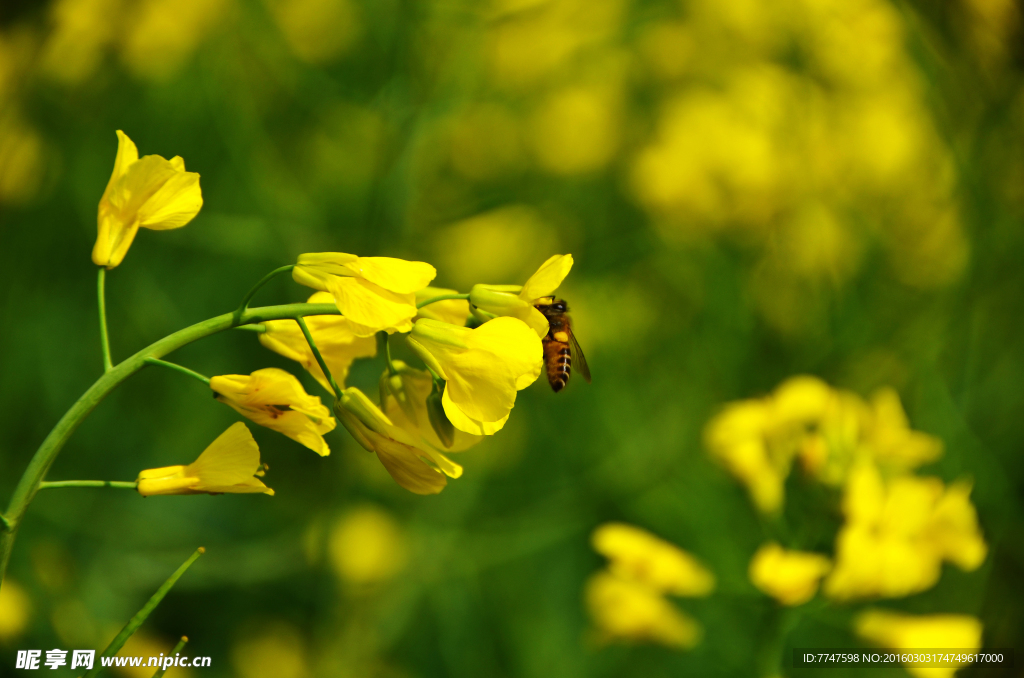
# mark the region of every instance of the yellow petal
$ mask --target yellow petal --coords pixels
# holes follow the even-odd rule
[[[109,193],[114,183],[124,175],[130,165],[139,159],[137,148],[133,141],[122,130],[117,130],[116,135],[118,139],[118,148],[115,159],[113,170],[104,193],[104,198]]]
[[[568,274],[573,264],[572,254],[565,255],[555,255],[549,258],[525,283],[519,295],[521,299],[532,301],[539,298],[552,295]]]
[[[401,294],[390,291],[375,284],[359,278],[334,276],[326,281],[327,289],[334,297],[340,312],[353,322],[376,331],[390,329],[409,323],[416,314],[415,297],[413,293]]]
[[[413,448],[370,432],[378,458],[395,481],[402,487],[414,493],[423,495],[436,494],[442,491],[447,484],[446,476],[422,460]]]
[[[245,424],[241,422],[236,422],[213,441],[196,460],[185,468],[186,475],[199,477],[201,481],[200,488],[213,487],[224,487],[248,483],[255,480],[254,475],[260,467],[260,455],[258,446]]]
[[[168,230],[182,227],[189,223],[199,212],[203,204],[203,200],[199,183],[199,174],[190,172],[176,171],[156,193],[139,208],[138,217],[140,227],[156,230]],[[173,169],[174,164],[169,163]]]
[[[449,420],[458,431],[478,436],[492,435],[503,428],[508,419],[509,414],[493,422],[485,422],[471,418],[457,405],[453,403],[446,388],[442,398],[442,405]]]
[[[496,318],[476,329],[471,336],[470,348],[477,348],[493,353],[511,370],[517,380],[516,388],[520,390],[532,384],[540,374],[543,363],[543,349],[541,341],[525,323],[514,318]]]
[[[400,294],[412,294],[426,287],[436,275],[436,270],[433,266],[424,262],[413,262],[400,259],[384,257],[360,257],[344,265],[353,275],[362,278],[387,290]]]

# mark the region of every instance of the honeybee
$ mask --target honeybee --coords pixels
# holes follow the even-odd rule
[[[566,301],[552,297],[539,298],[535,306],[549,321],[549,333],[542,339],[544,357],[548,379],[553,391],[557,393],[565,387],[570,377],[572,364],[575,360],[577,370],[587,382],[591,383],[591,375],[583,353],[572,330]]]

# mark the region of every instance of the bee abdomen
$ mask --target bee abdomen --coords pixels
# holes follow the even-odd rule
[[[548,380],[554,392],[562,390],[568,383],[571,372],[571,351],[567,344],[553,340],[548,340],[544,345]]]

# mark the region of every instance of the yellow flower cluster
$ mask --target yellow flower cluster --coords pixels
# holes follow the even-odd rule
[[[702,632],[697,622],[679,610],[665,598],[665,594],[680,596],[701,597],[711,594],[715,585],[715,578],[696,558],[679,548],[639,528],[621,523],[607,523],[597,528],[592,535],[592,547],[610,561],[606,569],[593,575],[587,584],[586,601],[600,641],[653,642],[676,648],[691,648],[699,642]]]
[[[887,473],[903,473],[940,458],[943,444],[934,437],[911,429],[897,394],[890,389],[879,390],[867,403],[853,393],[833,389],[815,377],[799,376],[787,380],[767,397],[730,403],[705,428],[705,440],[710,453],[746,486],[753,502],[762,512],[771,513],[780,510],[784,500],[784,484],[794,460],[798,460],[806,473],[825,484],[835,486],[844,483],[855,460],[867,457]]]
[[[863,463],[852,469],[844,490],[843,507],[845,522],[836,539],[836,567],[825,582],[824,592],[830,597],[842,600],[871,597],[901,597],[929,589],[939,581],[943,561],[951,562],[966,571],[977,569],[987,556],[987,547],[979,531],[975,509],[969,499],[970,483],[958,482],[947,487],[937,478],[902,475],[884,479],[875,464]]]
[[[504,427],[519,392],[537,380],[543,366],[542,338],[549,332],[547,319],[533,305],[556,290],[573,266],[572,255],[552,255],[524,285],[476,285],[470,294],[429,286],[437,271],[428,263],[334,252],[302,254],[291,268],[294,281],[317,290],[307,301],[311,304],[334,303],[341,315],[266,321],[259,329],[263,346],[301,364],[324,388],[335,393],[334,413],[361,446],[374,453],[399,485],[419,494],[438,493],[463,470],[443,453],[464,450]],[[93,253],[94,262],[109,269],[121,264],[139,228],[163,229],[184,227],[203,206],[198,174],[186,172],[182,158],[138,157],[136,145],[121,131],[113,173],[99,204],[98,236]],[[269,367],[246,375],[220,375],[208,380],[216,398],[252,421],[282,433],[324,457],[331,453],[323,434],[335,429],[336,421],[319,397],[308,395],[298,379],[284,370]],[[145,495],[263,491],[266,487],[252,478],[260,466],[255,442],[243,445],[229,428],[234,438],[217,441],[193,464],[142,471],[137,488]],[[356,387],[343,388],[352,361],[377,354],[377,344],[395,333],[409,333],[407,344],[425,362],[428,372],[388,359],[380,385],[381,401],[377,405]],[[472,312],[477,326],[465,326]],[[234,479],[230,483],[218,474],[222,472]],[[225,452],[246,449],[246,454]]]
[[[869,610],[859,614],[854,623],[854,629],[859,636],[879,646],[894,650],[912,652],[919,648],[950,649],[968,653],[975,652],[981,648],[982,634],[982,624],[977,618],[966,615],[943,614],[918,616],[891,612],[883,610]],[[906,671],[918,678],[952,678],[959,667],[920,667],[908,666]]]
[[[942,456],[940,440],[911,429],[897,394],[892,389],[880,389],[867,403],[854,394],[833,389],[816,377],[800,376],[786,381],[765,398],[731,403],[706,426],[705,437],[709,450],[747,489],[759,512],[780,514],[784,500],[783,486],[795,460],[809,477],[830,487],[842,487],[843,523],[836,537],[834,557],[786,549],[774,541],[763,545],[749,563],[749,577],[756,587],[785,605],[801,605],[815,596],[820,586],[825,596],[837,601],[901,597],[927,590],[939,582],[942,562],[951,562],[967,572],[981,566],[988,550],[979,528],[976,512],[970,500],[970,483],[960,481],[947,486],[938,478],[916,475],[915,469]]]

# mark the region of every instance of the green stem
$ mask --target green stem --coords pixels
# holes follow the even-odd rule
[[[161,366],[194,378],[202,382],[208,386],[210,383],[210,379],[203,375],[178,364],[154,358],[146,358],[145,361],[148,364]]]
[[[101,347],[104,369],[104,373],[109,372],[113,368],[111,357],[106,315],[105,292],[105,281],[106,267],[99,267],[97,287],[98,295],[98,307],[100,330]]]
[[[110,657],[115,655],[155,609],[177,581],[200,556],[205,553],[205,549],[200,547],[166,580],[147,602],[139,612],[134,615],[120,632],[96,659],[92,669],[85,674],[82,678],[90,678],[97,675],[103,668],[101,657]]]
[[[181,652],[188,642],[188,638],[186,636],[182,636],[178,643],[172,649],[167,656],[173,656]],[[166,670],[165,668],[161,667],[154,673],[153,678],[160,678],[165,674]]]
[[[299,315],[295,319],[299,325],[315,358],[333,390],[336,398],[341,400],[341,390],[335,380],[321,354],[305,322],[303,316]]]
[[[379,331],[376,336],[377,338],[378,354],[384,354],[386,361],[386,367],[390,376],[393,376],[398,373],[393,364],[390,350],[389,335],[386,331]]]
[[[39,489],[61,488],[68,487],[110,487],[128,489],[136,489],[137,483],[133,481],[113,481],[91,480],[68,480],[66,481],[44,481],[40,483]]]
[[[449,295],[443,295],[426,300],[417,304],[417,309],[422,308],[433,303],[445,300],[456,299],[469,300],[469,294],[451,294]]]
[[[249,303],[258,291],[271,280],[278,275],[285,272],[290,272],[294,267],[294,265],[286,265],[273,270],[265,276],[253,286],[243,299],[235,314],[236,319],[241,317],[247,308]]]
[[[248,331],[262,334],[267,332],[267,326],[261,323],[257,324],[238,326],[233,329]]]
[[[8,563],[19,524],[50,467],[67,441],[80,424],[113,389],[147,364],[146,358],[160,358],[190,343],[236,326],[258,323],[270,320],[291,319],[304,315],[339,315],[336,304],[289,304],[285,305],[247,309],[239,319],[234,312],[221,315],[180,330],[157,341],[115,366],[99,378],[68,410],[49,433],[33,456],[16,487],[5,514],[7,531],[0,533],[0,586]]]
[[[757,675],[761,678],[773,678],[782,674],[785,662],[786,639],[798,624],[803,612],[797,608],[776,606],[769,615],[768,623],[762,627],[763,635],[756,653],[755,658],[757,665]]]

